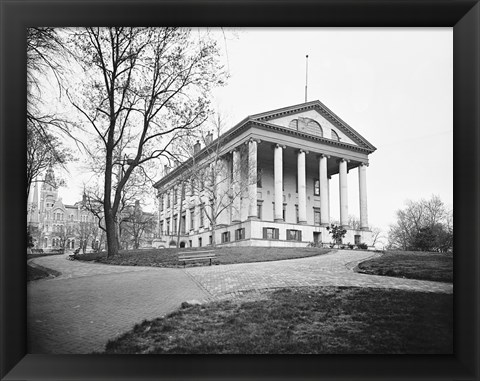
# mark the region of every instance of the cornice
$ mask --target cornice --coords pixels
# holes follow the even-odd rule
[[[272,130],[280,132],[284,134],[295,136],[306,139],[319,142],[323,144],[338,147],[356,151],[369,154],[373,152],[374,150],[365,147],[357,146],[352,144],[334,140],[309,134],[277,125],[260,121],[254,120],[250,122],[260,128]]]
[[[315,109],[323,116],[353,140],[362,144],[366,147],[372,150],[372,152],[377,149],[356,131],[321,102],[317,100],[311,102],[287,107],[251,116],[249,118],[260,121],[266,121],[273,118],[296,114],[303,111]]]

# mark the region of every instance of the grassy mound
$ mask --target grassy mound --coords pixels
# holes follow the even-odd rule
[[[359,264],[356,270],[357,272],[376,275],[381,275],[414,279],[447,282],[453,282],[453,254],[421,252],[397,251],[390,251],[385,253],[380,257],[365,261]]]
[[[105,354],[127,353],[132,354],[298,354],[379,354],[383,353],[396,354],[453,353],[453,295],[413,292],[385,289],[324,287],[292,290],[286,289],[265,293],[256,299],[242,299],[199,305],[183,304],[181,309],[163,318],[143,322],[127,333],[107,344]]]
[[[183,263],[178,261],[178,256],[180,252],[192,252],[206,250],[214,250],[217,258],[212,262],[215,264],[227,264],[257,262],[273,261],[314,256],[325,254],[331,251],[330,249],[308,248],[272,248],[250,247],[240,247],[220,248],[214,249],[207,247],[202,248],[162,249],[148,249],[121,251],[114,258],[107,258],[106,252],[81,254],[75,257],[80,260],[93,261],[115,265],[145,266],[166,267],[183,267]],[[189,263],[188,266],[197,265],[208,265],[207,261],[195,263]]]

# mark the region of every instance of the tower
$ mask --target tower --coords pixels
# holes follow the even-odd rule
[[[43,214],[52,208],[54,204],[58,197],[58,189],[55,182],[55,175],[53,169],[50,167],[47,171],[44,181],[42,185],[40,197],[40,212]]]

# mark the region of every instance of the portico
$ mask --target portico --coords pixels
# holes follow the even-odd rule
[[[340,224],[348,229],[348,193],[349,189],[348,178],[348,173],[354,169],[358,171],[359,182],[358,186],[361,226],[363,230],[368,230],[366,176],[367,164],[363,162],[309,151],[295,147],[270,142],[265,140],[255,139],[248,140],[248,157],[241,158],[249,162],[249,197],[234,200],[242,209],[241,203],[248,206],[249,213],[248,218],[257,218],[257,205],[260,200],[263,204],[268,198],[274,205],[271,220],[275,222],[286,222],[283,203],[295,196],[295,204],[298,208],[297,221],[291,221],[300,224],[314,224],[312,213],[307,212],[307,208],[317,207],[320,211],[320,226],[327,226],[331,223],[330,216],[329,178],[339,175]],[[235,149],[232,154],[234,162],[241,160],[239,150]],[[264,220],[269,215],[268,211],[263,214]],[[257,180],[256,173],[262,178]],[[270,185],[274,192],[269,191]]]

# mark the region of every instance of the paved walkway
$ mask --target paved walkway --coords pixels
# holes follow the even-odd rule
[[[67,260],[66,256],[50,256],[32,260],[36,264],[59,271],[63,274],[56,278],[29,282],[27,310],[28,318],[28,352],[50,354],[87,354],[96,351],[103,351],[107,341],[129,330],[137,323],[165,315],[177,309],[182,302],[190,300],[206,301],[210,300],[208,293],[200,287],[182,270],[150,267],[114,266],[85,263]]]
[[[322,286],[348,286],[382,288],[392,288],[405,290],[442,293],[453,293],[453,285],[446,283],[370,275],[353,272],[353,268],[361,261],[378,255],[370,252],[340,250],[325,255],[281,261],[256,263],[251,263],[205,267],[195,267],[187,268],[186,272],[215,298],[222,299],[241,294],[248,291],[287,287]]]
[[[372,256],[369,252],[341,250],[320,256],[282,261],[173,269],[145,267],[117,266],[69,261],[66,256],[52,256],[35,259],[31,262],[63,273],[57,278],[30,282],[28,286],[28,331],[29,353],[75,353],[80,354],[103,350],[107,341],[128,330],[141,321],[162,316],[177,309],[183,301],[196,300],[201,302],[235,297],[247,292],[283,287],[326,286],[350,286],[391,288],[429,292],[454,293],[452,284],[359,274],[352,271],[356,264]]]

